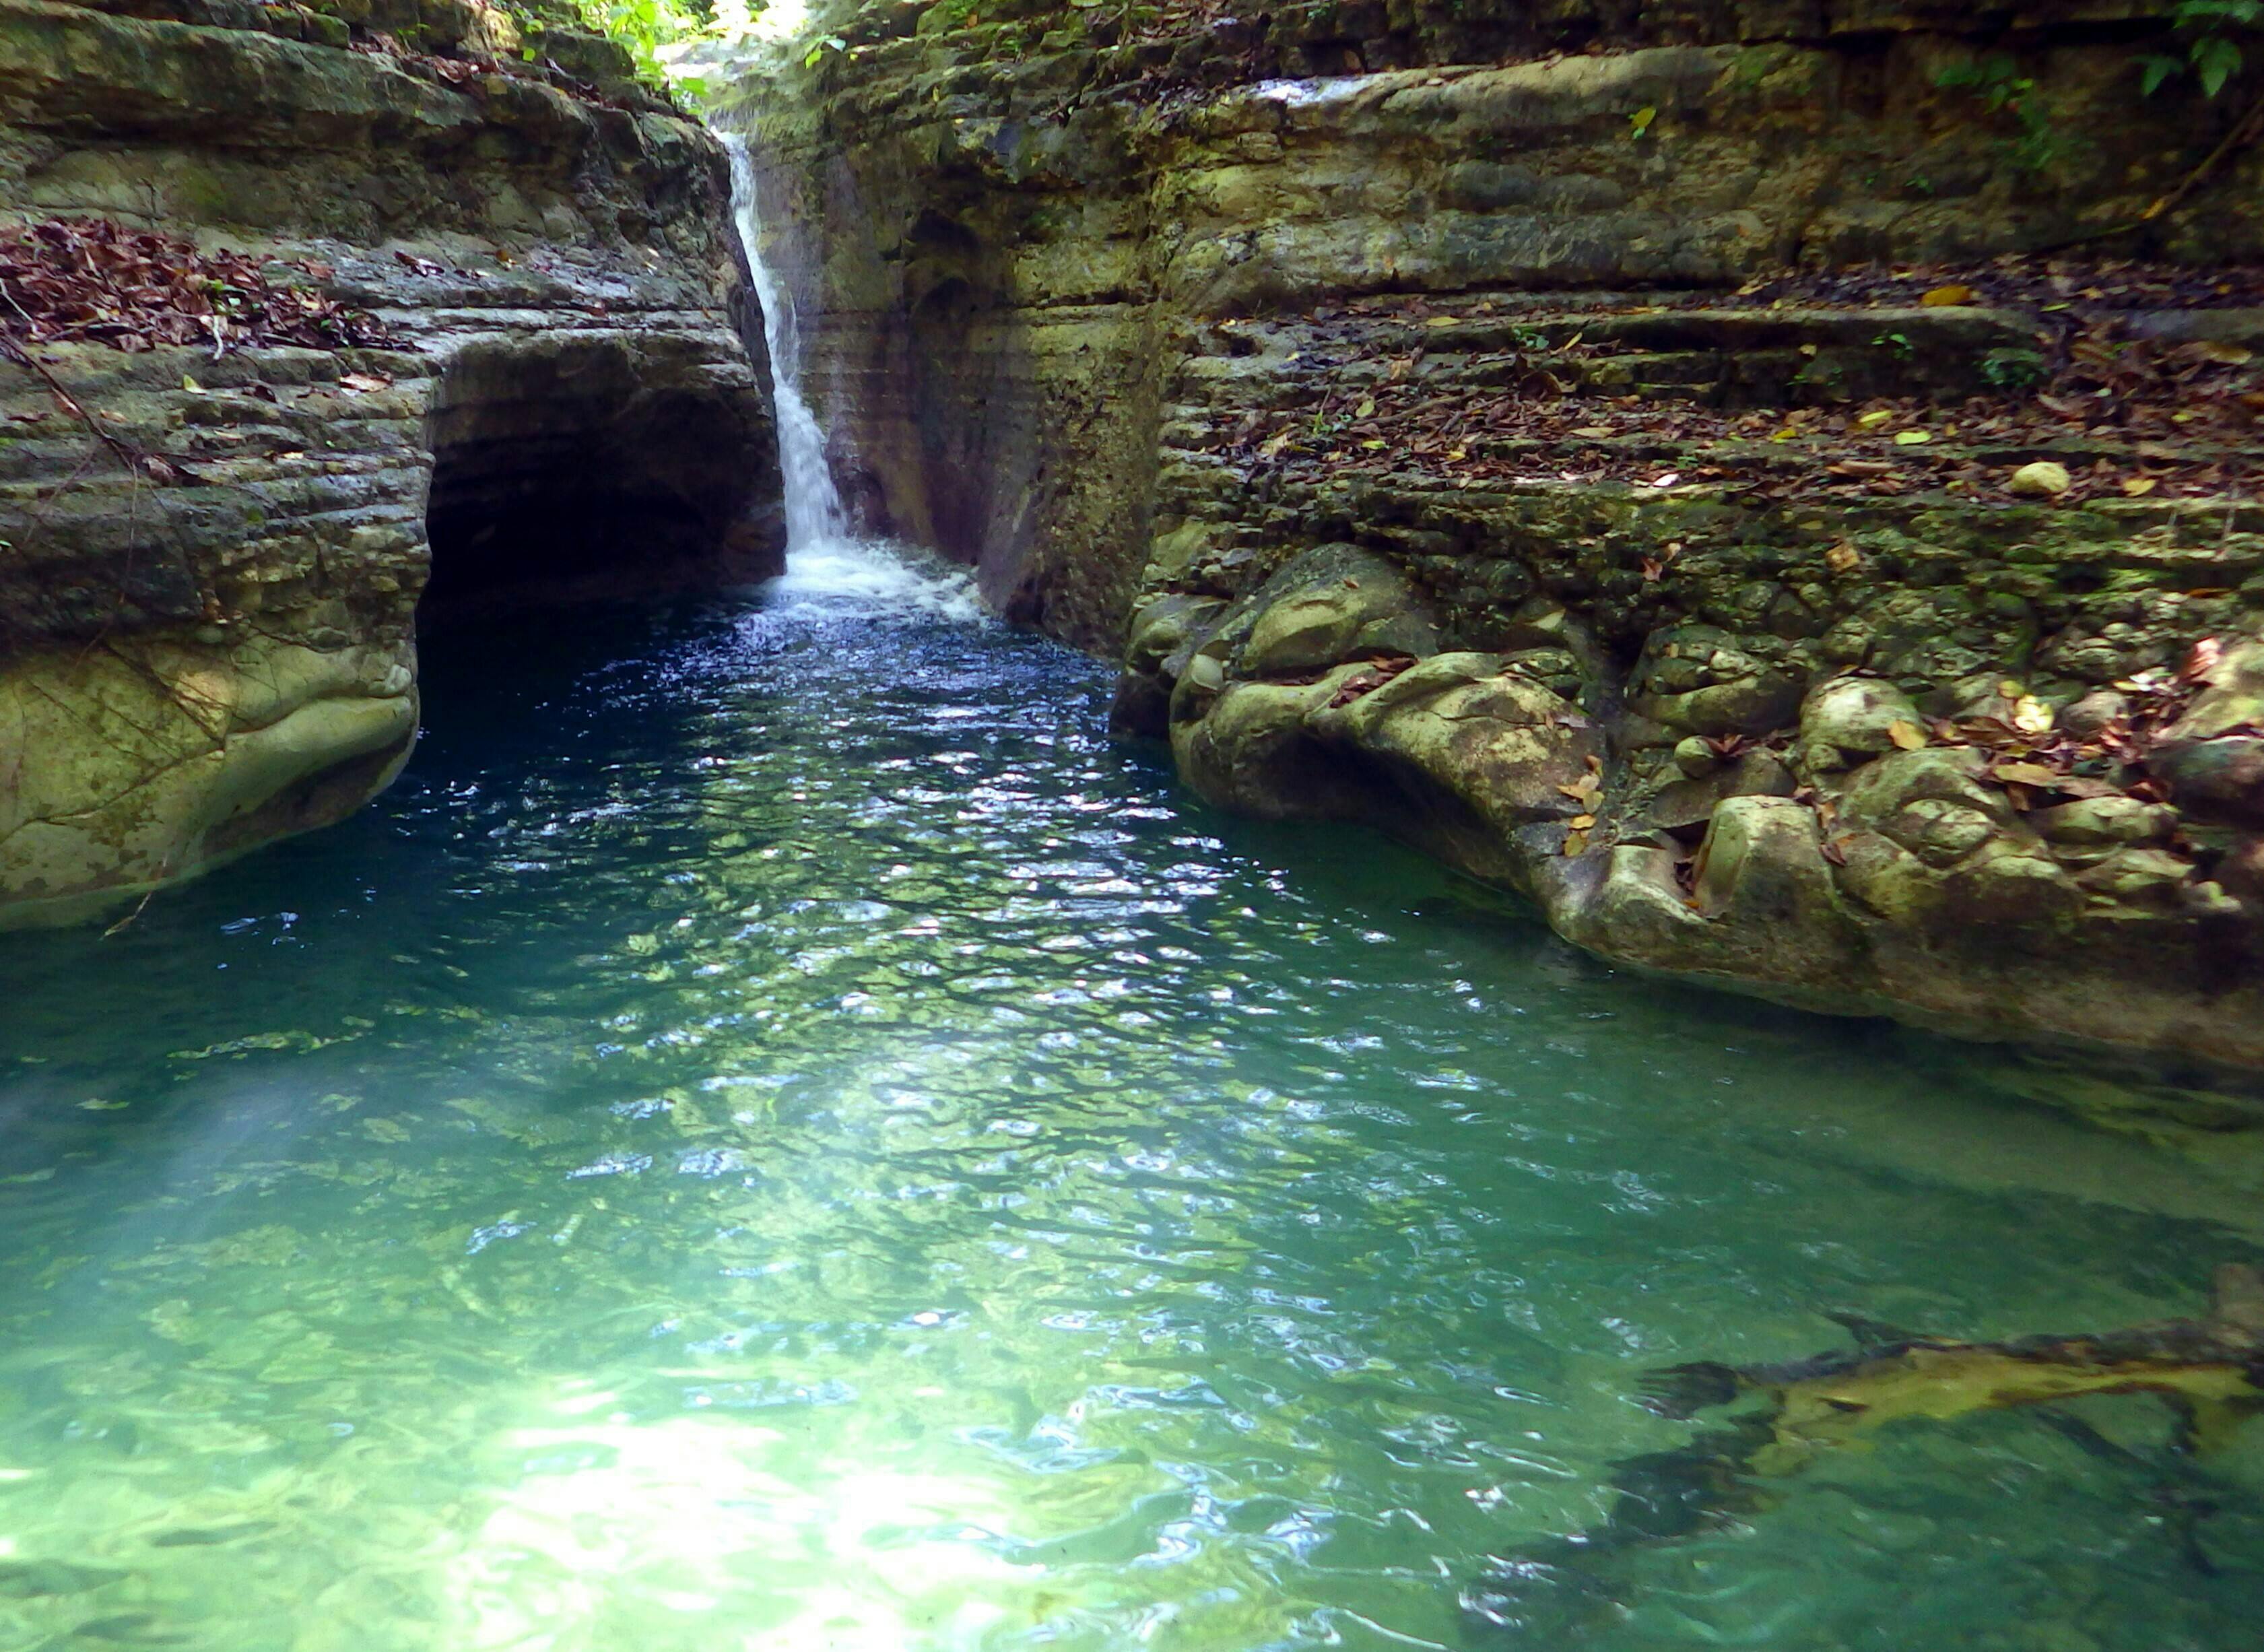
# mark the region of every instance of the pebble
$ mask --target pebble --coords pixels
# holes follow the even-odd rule
[[[2056,497],[2067,492],[2073,483],[2068,468],[2056,461],[2040,460],[2025,464],[2014,471],[2006,484],[2008,491],[2016,496],[2035,497]]]
[[[1678,743],[1673,750],[1673,760],[1677,768],[1687,779],[1701,779],[1713,772],[1719,764],[1719,759],[1710,744],[1702,736],[1693,735]]]

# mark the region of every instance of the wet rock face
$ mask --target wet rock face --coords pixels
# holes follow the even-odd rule
[[[618,49],[591,36],[553,35],[543,54],[572,72],[524,69],[512,18],[465,0],[386,0],[326,12],[183,0],[99,7],[0,0],[0,201],[16,222],[96,216],[256,256],[269,279],[369,313],[387,333],[385,349],[263,344],[223,326],[192,347],[112,328],[42,330],[0,372],[0,924],[73,919],[287,833],[337,821],[375,793],[405,760],[417,721],[416,631],[419,620],[470,624],[496,604],[754,576],[774,569],[781,540],[767,400],[730,313],[741,279],[725,225],[722,156],[700,128],[635,88]],[[384,48],[406,37],[429,56]]]
[[[1609,959],[1843,1013],[1883,1013],[1979,1036],[2058,1039],[2247,1066],[2264,1065],[2264,876],[2258,641],[2160,639],[2175,666],[2150,668],[2104,699],[2080,679],[2035,672],[2003,644],[1983,654],[1995,671],[1942,683],[1767,644],[1700,620],[1663,625],[1636,643],[1611,634],[1598,605],[1529,598],[1513,612],[1460,605],[1389,551],[1340,543],[1299,551],[1241,597],[1232,573],[1194,557],[1136,609],[1117,719],[1128,733],[1167,734],[1183,774],[1207,798],[1254,815],[1361,820],[1535,899],[1559,933]],[[1505,538],[1533,531],[1530,500],[1457,496],[1446,509]]]
[[[1796,5],[1289,4],[1217,25],[1166,4],[1150,25],[1026,0],[990,6],[841,6],[828,23],[847,43],[792,87],[751,83],[740,110],[805,251],[800,286],[821,319],[812,378],[873,518],[976,562],[1008,613],[1124,658],[1118,726],[1164,740],[1204,795],[1252,814],[1363,820],[1532,897],[1563,935],[1608,959],[1844,1012],[2264,1067],[2264,518],[2248,497],[2264,383],[2264,286],[2251,266],[2202,270],[2264,253],[2264,151],[2202,165],[2240,111],[2137,98],[2133,54],[2172,33],[2166,4],[2021,24],[2016,68],[2078,145],[2041,168],[1973,82],[2003,20],[1944,5]],[[2143,273],[2015,256],[2070,243],[2143,253]]]

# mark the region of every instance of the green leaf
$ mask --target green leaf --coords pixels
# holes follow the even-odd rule
[[[2196,28],[2221,19],[2236,25],[2253,24],[2264,18],[2264,0],[2181,0],[2174,12],[2176,25],[2181,28]]]
[[[2193,42],[2191,55],[2205,96],[2213,99],[2242,65],[2242,53],[2230,41],[2219,36],[2209,36]]]
[[[2186,65],[2177,58],[2159,54],[2148,54],[2141,58],[2141,96],[2152,96],[2169,78],[2182,72]]]

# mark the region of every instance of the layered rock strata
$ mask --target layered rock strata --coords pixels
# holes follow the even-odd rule
[[[625,582],[754,576],[777,566],[776,467],[765,391],[729,313],[740,286],[719,149],[696,125],[636,88],[617,47],[566,29],[529,37],[504,13],[449,0],[352,0],[319,10],[223,0],[123,0],[98,6],[0,0],[0,204],[13,224],[95,216],[258,257],[269,283],[369,313],[387,348],[250,344],[220,288],[200,344],[174,345],[136,334],[130,314],[0,317],[12,351],[0,373],[0,924],[71,919],[277,837],[338,819],[381,787],[406,757],[417,721],[415,624],[424,590],[465,617],[498,589],[611,591]]]
[[[2264,316],[2253,85],[2141,92],[2140,59],[2175,40],[2169,6],[2108,3],[1988,11],[1919,4],[1312,4],[1237,20],[1198,11],[1096,14],[1010,4],[859,9],[799,85],[754,82],[731,119],[754,134],[786,262],[820,325],[809,375],[870,521],[962,555],[1006,613],[1125,656],[1121,724],[1167,740],[1199,792],[1248,813],[1366,821],[1534,899],[1559,932],[1608,960],[1832,1011],[2264,1067],[2264,515],[2251,501]]]

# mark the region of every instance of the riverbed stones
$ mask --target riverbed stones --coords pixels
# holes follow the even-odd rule
[[[1702,776],[1669,781],[1659,787],[1639,818],[1680,837],[1705,825],[1723,801],[1739,796],[1793,796],[1797,789],[1796,779],[1788,764],[1773,751],[1760,750],[1744,753],[1726,764],[1718,762]]]
[[[1355,658],[1405,656],[1436,650],[1439,636],[1406,576],[1394,563],[1351,544],[1339,543],[1304,552],[1266,582],[1253,598],[1254,610],[1236,663],[1242,676],[1256,678],[1288,677],[1328,667]]]
[[[2102,797],[2081,799],[2033,811],[2028,816],[2028,822],[2049,842],[2081,847],[2144,844],[2166,838],[2175,828],[2178,817],[2174,809],[2126,795],[2111,794]]]
[[[2264,638],[2251,638],[2223,648],[2204,672],[2202,688],[2182,715],[2165,734],[2159,770],[2168,782],[2174,801],[2204,814],[2253,825],[2264,825]]]
[[[2020,497],[2054,499],[2068,493],[2073,486],[2073,480],[2066,466],[2053,460],[2035,460],[2019,467],[2007,479],[2006,485],[2007,492]]]
[[[1702,779],[1715,772],[1720,765],[1720,756],[1714,744],[1703,736],[1693,735],[1685,737],[1675,744],[1672,757],[1677,769],[1685,779],[1694,780]]]
[[[1924,743],[1920,714],[1910,697],[1891,684],[1875,678],[1849,677],[1829,679],[1811,692],[1803,707],[1800,722],[1803,761],[1811,772],[1836,771],[1898,749],[1906,743]]]
[[[1672,626],[1651,634],[1630,685],[1629,709],[1670,729],[1706,736],[1764,734],[1788,725],[1798,711],[1803,685],[1796,670],[1788,670],[1742,647],[1740,638],[1721,627],[1702,624]]]

